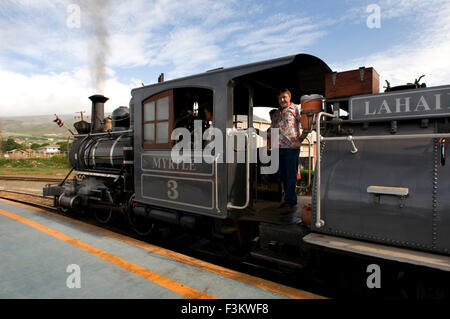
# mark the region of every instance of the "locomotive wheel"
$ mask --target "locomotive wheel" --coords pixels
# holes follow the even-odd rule
[[[112,219],[114,214],[113,215],[113,210],[103,209],[95,209],[94,214],[95,219],[99,222],[103,224],[105,224],[109,223]]]
[[[127,217],[129,223],[134,232],[141,236],[146,236],[150,235],[153,231],[155,227],[155,225],[150,219],[140,216],[137,215],[133,213],[134,199],[135,195],[133,194],[130,198],[128,202]]]
[[[58,210],[64,214],[66,214],[70,213],[69,208],[62,207],[58,207]]]
[[[130,224],[132,228],[138,235],[142,236],[146,236],[152,233],[153,230],[155,225],[154,224],[151,220],[144,217],[138,216],[137,216],[130,210],[128,213],[128,219]]]
[[[252,233],[251,224],[239,223],[236,230],[230,234],[225,235],[221,242],[222,247],[225,251],[230,259],[238,261],[241,261],[247,258],[252,250],[255,246],[256,242],[252,240]]]

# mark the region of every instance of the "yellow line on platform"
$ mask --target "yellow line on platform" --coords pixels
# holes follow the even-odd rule
[[[92,225],[70,218],[64,216],[46,212],[44,210],[22,204],[12,203],[25,208],[56,217],[76,225],[109,237],[119,240],[127,244],[132,245],[163,256],[182,263],[206,270],[210,272],[260,288],[266,290],[295,299],[327,299],[325,297],[302,290],[290,287],[260,278],[236,271],[219,266],[166,249],[135,239]]]
[[[95,247],[80,241],[74,238],[52,229],[20,216],[0,209],[0,214],[4,215],[50,235],[107,261],[135,274],[155,283],[190,299],[217,299],[214,296],[204,293],[166,277],[114,255]]]

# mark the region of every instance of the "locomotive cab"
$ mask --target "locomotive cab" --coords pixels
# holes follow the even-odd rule
[[[288,226],[296,230],[295,242],[301,241],[296,223],[300,218],[300,212],[304,199],[299,204],[297,210],[288,215],[281,215],[279,208],[282,190],[277,176],[277,160],[267,151],[266,130],[257,126],[254,113],[258,107],[278,108],[278,90],[286,86],[292,93],[292,101],[298,105],[303,94],[325,94],[325,74],[331,71],[323,61],[310,55],[301,54],[283,58],[226,69],[215,69],[199,75],[163,82],[133,90],[131,103],[134,114],[134,177],[135,183],[134,212],[139,215],[179,224],[183,218],[190,228],[205,218],[211,222],[214,236],[237,238],[238,245],[249,241],[260,233],[260,224]],[[206,110],[213,114],[211,121],[206,120]],[[183,154],[179,162],[173,156]],[[208,133],[208,128],[215,130]],[[264,171],[264,167],[272,169]]]

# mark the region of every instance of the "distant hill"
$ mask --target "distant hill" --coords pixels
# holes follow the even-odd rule
[[[26,116],[4,117],[0,118],[3,138],[10,136],[39,137],[50,136],[63,137],[71,134],[63,127],[60,128],[54,121],[55,117],[54,115],[42,115],[40,116]],[[63,115],[59,117],[64,121],[64,126],[71,129],[73,132],[73,123],[76,121],[73,115]]]
[[[55,139],[67,138],[70,134],[66,128],[71,129],[75,134],[75,130],[73,127],[74,122],[80,120],[74,118],[74,115],[57,115],[64,121],[64,127],[60,127],[54,122],[55,116],[53,115],[27,116],[0,117],[0,126],[3,139],[7,139],[9,136],[14,137],[43,138],[57,138]],[[264,121],[264,119],[254,115],[254,120],[260,120]],[[105,113],[105,117],[111,114],[109,113]],[[87,121],[91,121],[88,117]]]
[[[64,127],[60,127],[53,121],[55,118],[55,114],[50,115],[28,116],[0,117],[0,126],[3,139],[10,137],[20,137],[41,138],[45,137],[54,138],[65,138],[70,135],[69,131],[65,128],[71,129],[75,134],[75,130],[73,126],[74,122],[79,121],[79,119],[74,119],[75,115],[57,115],[64,121]],[[106,117],[111,113],[105,113]],[[89,121],[89,118],[85,120]]]

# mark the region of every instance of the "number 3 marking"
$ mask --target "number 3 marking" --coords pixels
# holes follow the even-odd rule
[[[170,199],[174,199],[174,200],[178,198],[179,196],[179,192],[178,194],[177,188],[178,186],[176,181],[174,180],[169,180],[167,183],[168,189],[169,187],[167,194]]]

